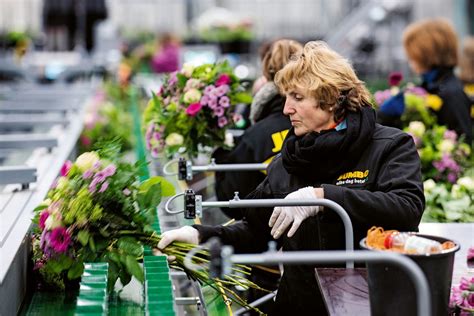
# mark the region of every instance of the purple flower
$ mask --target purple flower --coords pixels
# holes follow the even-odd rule
[[[218,126],[221,128],[225,126],[228,122],[227,118],[224,116],[220,117],[218,119]]]
[[[447,179],[450,183],[454,183],[452,184],[456,183],[457,179],[457,174],[452,172],[451,172],[447,175]]]
[[[201,98],[200,103],[202,106],[206,106],[208,104],[209,100],[209,96],[207,95],[203,95]]]
[[[375,92],[374,95],[375,100],[378,105],[381,105],[385,100],[389,99],[392,95],[391,96],[391,91],[387,89],[388,90],[379,91]]]
[[[103,174],[107,177],[109,177],[115,174],[117,168],[116,168],[115,164],[111,164],[109,165],[105,168],[102,171]]]
[[[49,213],[48,211],[43,211],[40,215],[39,222],[39,226],[42,231],[45,227],[45,223],[50,214]]]
[[[426,90],[423,89],[423,88],[416,86],[412,87],[410,87],[405,91],[408,93],[415,94],[413,95],[420,96],[426,96],[427,94]]]
[[[222,107],[216,107],[214,110],[214,115],[218,117],[222,117],[224,114],[224,108]]]
[[[204,93],[205,95],[209,95],[215,88],[215,86],[213,85],[208,85],[210,86],[206,86],[204,89]]]
[[[227,74],[221,74],[217,80],[216,81],[216,86],[218,87],[224,85],[228,85],[231,81],[231,79],[229,75]]]
[[[109,185],[108,181],[105,181],[102,185],[98,192],[101,193],[105,191],[108,187]]]
[[[157,158],[159,155],[159,149],[157,148],[152,148],[151,153],[151,155],[153,158]]]
[[[464,277],[462,277],[460,281],[460,283],[459,288],[464,291],[474,291],[474,278],[473,276],[470,280]]]
[[[474,247],[470,247],[468,250],[467,256],[467,260],[469,260],[474,259]]]
[[[178,80],[177,79],[177,71],[170,73],[168,81],[168,88],[170,89],[176,84]]]
[[[222,96],[219,100],[219,105],[225,108],[229,107],[230,103],[230,101],[229,97],[226,96]]]
[[[98,184],[99,183],[104,182],[107,177],[107,176],[104,171],[105,169],[95,174],[93,181],[96,180]]]
[[[63,165],[61,168],[60,173],[61,176],[67,176],[73,164],[70,160],[67,160]]]
[[[211,109],[215,109],[217,107],[218,103],[216,98],[211,98],[208,103],[208,107]]]
[[[194,117],[200,111],[202,107],[201,103],[197,102],[198,103],[193,103],[188,106],[186,110],[186,114],[189,116],[193,116]]]
[[[49,231],[45,230],[44,229],[40,237],[40,246],[43,251],[49,247],[50,233]]]
[[[448,139],[453,141],[454,143],[457,139],[457,133],[454,131],[450,130],[446,130],[443,136],[444,139]]]
[[[57,227],[51,231],[50,240],[50,244],[54,251],[58,253],[62,253],[66,252],[70,243],[71,238],[70,235],[64,227]]]
[[[86,136],[82,135],[80,138],[81,142],[85,147],[89,147],[90,146],[92,142],[91,142],[90,138],[89,138]]]
[[[155,132],[152,134],[152,138],[155,140],[160,140],[162,135],[161,134],[160,132]]]
[[[221,97],[225,95],[230,89],[230,88],[227,84],[219,86],[219,87],[215,89],[217,90],[215,90],[218,97]]]
[[[90,168],[89,170],[87,170],[84,172],[82,177],[84,178],[82,179],[88,179],[92,177],[93,176],[93,172]]]
[[[95,193],[97,188],[97,185],[100,183],[98,179],[96,178],[94,178],[90,184],[88,188],[89,192],[91,193]]]
[[[392,86],[398,86],[402,80],[403,78],[403,77],[402,73],[397,71],[398,72],[394,72],[390,73],[389,78],[389,85]]]
[[[126,188],[122,191],[125,196],[129,196],[131,193],[131,191],[127,188]]]

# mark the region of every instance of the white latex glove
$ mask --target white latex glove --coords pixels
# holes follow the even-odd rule
[[[183,242],[194,244],[199,244],[199,234],[198,230],[193,227],[189,226],[183,226],[183,227],[165,232],[161,235],[161,239],[157,246],[155,253],[155,255],[162,254],[160,250],[162,250],[174,241],[178,241]],[[173,256],[168,256],[168,261],[171,262],[177,259]]]
[[[269,221],[269,226],[272,227],[271,234],[276,239],[280,237],[286,230],[291,223],[292,225],[287,235],[288,237],[292,237],[299,227],[303,220],[311,216],[315,216],[320,210],[320,206],[289,206],[285,207],[275,207]],[[318,197],[313,187],[306,187],[298,190],[287,195],[284,199],[316,199],[322,197]]]

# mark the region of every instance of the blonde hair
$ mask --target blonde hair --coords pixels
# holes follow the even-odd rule
[[[460,69],[460,73],[459,78],[464,82],[474,83],[474,37],[471,36],[466,38],[463,43],[463,48],[459,63]]]
[[[296,41],[287,39],[281,39],[272,43],[270,48],[263,58],[263,74],[266,79],[272,82],[276,73],[281,69],[289,62],[291,57],[296,54],[300,54],[303,48],[302,44]]]
[[[425,70],[429,70],[435,67],[453,67],[457,65],[458,59],[457,53],[458,47],[457,35],[454,28],[448,20],[441,18],[435,18],[413,23],[407,27],[403,34],[403,44],[408,57],[424,68]]]
[[[370,94],[362,81],[357,76],[349,61],[328,47],[326,43],[321,41],[312,41],[304,45],[303,53],[297,58],[289,63],[275,75],[275,83],[283,94],[295,89],[307,91],[318,100],[319,106],[324,110],[334,110],[334,117],[336,121],[341,119],[346,115],[346,111],[356,112],[363,106],[370,104]]]

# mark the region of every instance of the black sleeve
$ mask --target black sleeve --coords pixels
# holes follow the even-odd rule
[[[243,220],[228,226],[215,226],[193,225],[199,232],[200,236],[200,243],[205,242],[212,237],[219,237],[224,244],[232,245],[236,253],[258,253],[264,251],[268,248],[268,241],[273,240],[270,233],[271,231],[268,222],[273,209],[259,208],[250,208],[245,210],[245,216]],[[255,190],[246,197],[248,199],[256,199],[271,198],[271,191],[268,180],[266,178]]]
[[[412,139],[409,135],[403,134],[388,145],[386,158],[381,161],[382,165],[376,178],[376,190],[372,192],[367,190],[358,190],[332,185],[323,185],[325,198],[332,200],[341,205],[349,214],[354,221],[367,226],[377,225],[386,228],[393,228],[401,230],[416,230],[421,219],[425,204],[421,174],[419,157]]]

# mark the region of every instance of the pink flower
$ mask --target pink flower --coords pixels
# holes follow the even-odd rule
[[[67,160],[63,165],[61,168],[60,173],[61,176],[67,176],[73,164],[70,160]]]
[[[452,287],[452,289],[449,304],[450,307],[455,307],[458,305],[462,305],[464,301],[463,295],[462,294],[462,290],[457,287]]]
[[[474,247],[470,247],[468,250],[467,256],[467,260],[471,260],[474,259]]]
[[[229,75],[225,74],[221,74],[217,80],[216,81],[216,86],[219,87],[219,86],[229,84],[231,81],[231,79]]]
[[[444,139],[453,140],[451,141],[456,141],[457,137],[457,133],[454,131],[450,130],[446,130],[443,136]]]
[[[216,95],[220,97],[225,95],[230,89],[228,85],[226,84],[219,86],[216,90]]]
[[[221,128],[225,126],[228,122],[227,118],[224,116],[220,117],[219,116],[218,122],[218,126]]]
[[[211,93],[215,88],[215,86],[213,85],[208,85],[210,86],[206,86],[204,89],[204,94],[207,95]]]
[[[109,185],[108,181],[105,181],[102,185],[98,192],[101,193],[105,191],[108,187]]]
[[[203,95],[201,98],[200,102],[202,106],[204,106],[208,104],[209,100],[209,96],[207,95]]]
[[[186,110],[186,114],[189,116],[195,116],[200,111],[202,107],[201,103],[197,102],[189,105]]]
[[[70,243],[71,238],[69,234],[66,229],[67,228],[61,227],[57,227],[51,231],[50,240],[50,244],[54,251],[58,253],[62,253],[66,252]]]
[[[109,177],[115,174],[117,168],[116,168],[115,164],[111,164],[109,165],[105,168],[102,171],[103,174],[107,177]]]
[[[126,188],[122,191],[125,196],[129,196],[131,193],[131,191],[127,188]]]
[[[81,142],[84,146],[89,147],[91,145],[91,141],[88,137],[83,135],[83,136],[80,137]]]
[[[211,109],[215,109],[216,108],[218,103],[216,98],[211,98],[208,103],[208,107]]]
[[[84,178],[82,179],[88,179],[92,177],[93,176],[93,172],[90,168],[89,170],[87,170],[84,172],[82,177]]]
[[[379,91],[375,92],[374,95],[375,100],[378,105],[380,105],[386,100],[392,96],[390,90],[386,89],[388,90]]]
[[[402,80],[403,78],[403,76],[401,72],[391,72],[389,76],[389,85],[392,86],[398,86]]]
[[[48,211],[43,211],[40,215],[39,222],[39,226],[42,231],[45,227],[45,223],[50,214],[49,213]]]
[[[219,105],[225,108],[229,107],[230,103],[230,101],[229,97],[226,96],[222,96],[219,100]]]
[[[216,107],[214,110],[214,115],[220,117],[222,117],[224,114],[224,108],[222,107]]]
[[[107,176],[104,171],[105,169],[95,174],[93,181],[93,183],[95,179],[97,184],[98,183],[104,182],[107,177]]]
[[[464,277],[462,277],[460,281],[460,283],[459,288],[464,291],[474,291],[474,278],[473,276],[470,280]]]

